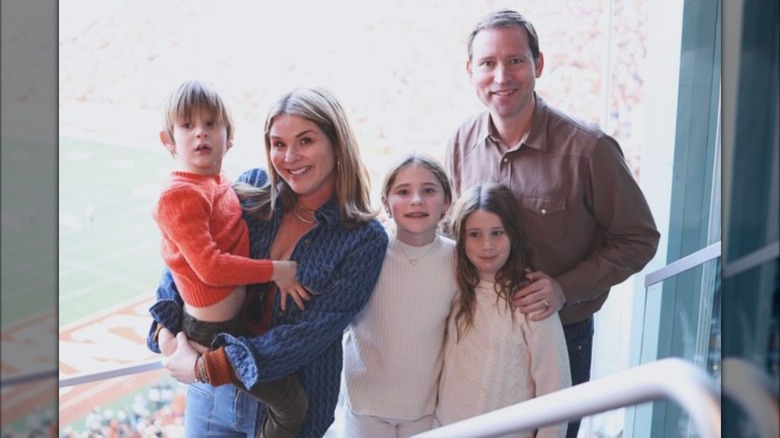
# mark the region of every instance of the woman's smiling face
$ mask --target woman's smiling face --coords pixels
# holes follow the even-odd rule
[[[330,198],[334,192],[336,179],[335,170],[336,159],[333,144],[325,134],[314,122],[298,116],[285,114],[275,117],[267,135],[270,141],[270,154],[272,165],[278,174],[298,196]]]

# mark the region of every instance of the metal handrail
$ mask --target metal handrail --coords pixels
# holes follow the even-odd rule
[[[595,414],[662,398],[673,399],[687,411],[702,437],[720,437],[720,396],[716,385],[708,375],[689,362],[678,358],[667,358],[569,388],[421,434],[415,438],[461,437],[476,438],[540,428]],[[747,361],[735,358],[724,358],[722,364],[723,374],[727,376],[722,385],[724,395],[738,403],[756,426],[760,437],[780,437],[778,393],[771,379]],[[67,377],[59,380],[59,388],[89,383],[102,380],[161,369],[161,361],[155,360],[110,370]]]
[[[700,436],[706,438],[719,438],[721,434],[721,415],[720,392],[712,378],[690,362],[677,358],[668,358],[631,368],[616,374],[581,384],[423,433],[413,436],[417,438],[485,438],[515,432],[532,430],[619,408],[664,398],[677,402],[689,415],[696,427]]]
[[[645,289],[653,285],[694,267],[698,266],[721,255],[721,240],[675,261],[661,268],[646,275],[645,280]]]
[[[729,278],[756,267],[772,259],[780,257],[780,241],[776,241],[766,245],[762,248],[733,261],[727,261],[723,269],[723,274],[724,278]]]
[[[14,376],[0,380],[0,387],[4,390],[13,386],[23,385],[25,384],[37,382],[46,381],[50,379],[56,378],[58,374],[58,370],[55,369],[51,370],[47,370],[35,372],[29,374],[18,376]]]
[[[61,388],[103,380],[155,370],[162,368],[161,360],[151,360],[153,361],[144,362],[131,365],[98,372],[80,374],[59,379],[59,388]]]

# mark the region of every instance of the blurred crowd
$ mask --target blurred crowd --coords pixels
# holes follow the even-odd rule
[[[85,419],[83,429],[78,430],[70,425],[63,427],[59,434],[59,438],[144,438],[167,437],[173,438],[184,436],[183,421],[185,397],[185,386],[167,382],[160,382],[150,387],[145,394],[136,392],[130,405],[116,408],[102,407],[94,407]]]

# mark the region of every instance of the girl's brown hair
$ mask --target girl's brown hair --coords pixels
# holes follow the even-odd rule
[[[496,274],[495,285],[498,300],[503,300],[508,309],[512,307],[511,298],[514,291],[528,283],[526,275],[531,269],[531,251],[526,230],[520,212],[518,204],[511,191],[503,184],[491,183],[473,187],[463,193],[454,206],[452,212],[452,230],[456,243],[457,264],[456,273],[460,293],[458,299],[455,317],[458,339],[473,325],[476,306],[476,287],[481,280],[476,267],[468,259],[465,249],[465,222],[474,211],[485,211],[497,215],[501,221],[511,245],[510,253],[506,262]]]
[[[452,203],[452,190],[450,182],[443,167],[437,160],[430,156],[419,153],[412,153],[401,159],[386,175],[383,183],[381,195],[383,204],[389,196],[389,192],[398,174],[407,167],[414,165],[420,166],[430,171],[441,185],[445,196],[445,200],[447,204]]]

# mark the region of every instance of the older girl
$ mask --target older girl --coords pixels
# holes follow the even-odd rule
[[[432,158],[417,154],[404,158],[386,177],[382,193],[382,203],[392,221],[393,230],[378,283],[369,303],[351,325],[345,340],[346,437],[394,438],[410,436],[431,429],[442,362],[442,350],[447,317],[457,289],[455,282],[455,242],[437,233],[440,222],[451,203],[451,188],[442,166]]]

